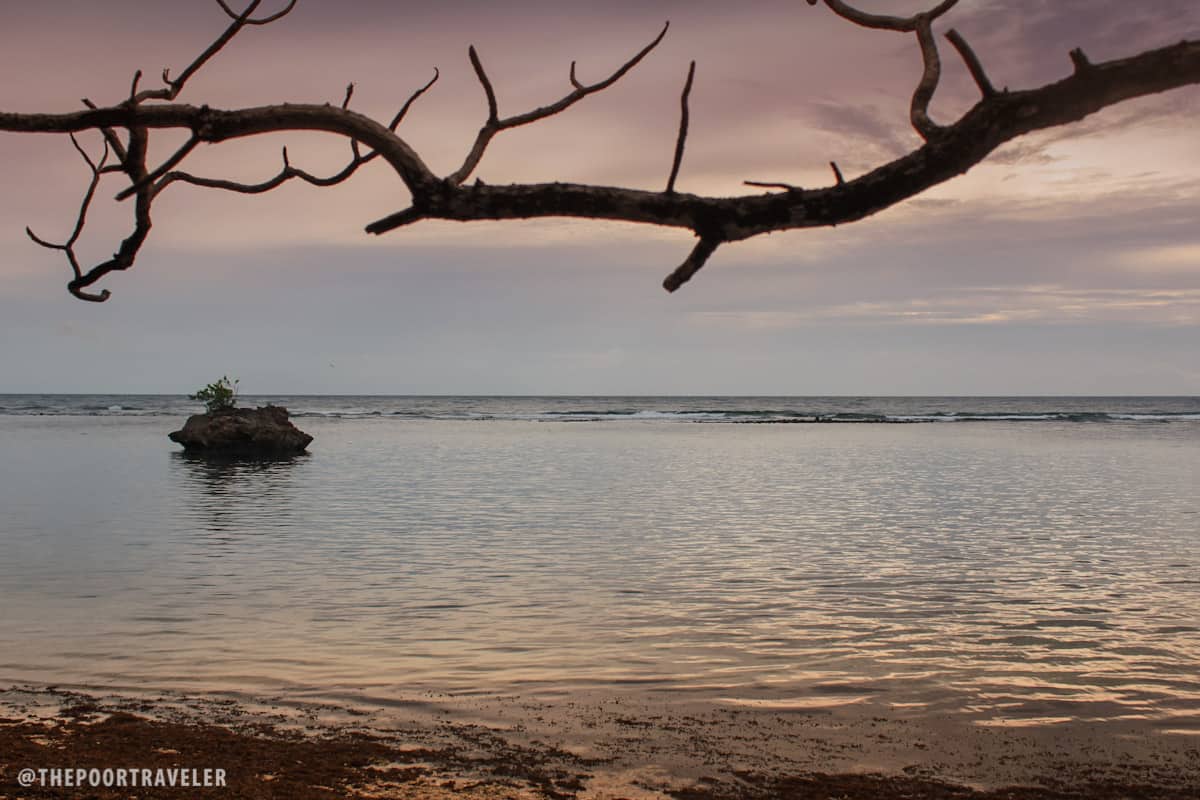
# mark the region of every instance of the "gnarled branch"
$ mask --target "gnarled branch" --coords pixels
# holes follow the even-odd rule
[[[73,272],[75,281],[82,278],[82,271],[74,248],[85,226],[87,214],[102,176],[105,170],[111,147],[106,139],[101,158],[94,161],[79,143],[73,132],[70,136],[70,141],[91,171],[90,181],[82,199],[73,230],[66,241],[61,244],[51,243],[36,235],[28,225],[25,230],[29,238],[42,247],[63,252]],[[101,299],[97,296],[85,296],[81,299]]]
[[[129,140],[121,167],[133,184],[137,186],[134,213],[134,229],[121,243],[116,253],[109,259],[82,273],[74,261],[75,276],[68,284],[68,292],[80,299],[95,302],[105,302],[112,294],[107,288],[97,293],[83,291],[110,273],[128,269],[134,264],[137,254],[147,238],[152,226],[151,215],[152,191],[150,185],[145,180],[147,174],[145,164],[148,136],[146,128],[132,126],[129,130]]]
[[[923,20],[932,21],[942,16],[957,4],[958,0],[945,0],[928,12],[907,17],[898,17],[868,13],[855,8],[842,0],[824,0],[825,4],[835,13],[857,25],[869,28],[905,32],[917,31]],[[815,6],[818,0],[807,0],[810,6]]]
[[[945,0],[931,10],[908,17],[896,17],[867,13],[851,6],[842,0],[824,0],[825,4],[838,15],[860,26],[877,29],[916,33],[923,60],[923,73],[912,97],[910,111],[910,120],[915,130],[927,141],[942,129],[929,117],[928,108],[940,80],[940,60],[936,42],[932,32],[932,23],[957,5],[958,0]],[[808,0],[810,5],[815,5],[818,0]]]
[[[923,59],[924,67],[922,77],[912,97],[910,111],[910,119],[913,126],[922,137],[927,140],[938,133],[942,129],[929,117],[928,108],[940,80],[941,66],[936,41],[933,35],[931,18],[923,16],[918,20],[916,31]]]
[[[559,216],[620,220],[688,229],[727,243],[769,232],[838,225],[865,218],[967,171],[1003,143],[1034,131],[1074,122],[1115,103],[1200,82],[1200,42],[1185,42],[1127,58],[1093,65],[1085,76],[1074,75],[1037,89],[1001,93],[982,99],[961,118],[916,150],[851,180],[841,179],[831,187],[802,190],[783,185],[784,192],[724,198],[563,183],[445,187],[428,195],[418,214],[411,209],[381,219],[367,226],[367,231],[378,235],[421,219],[493,220]]]

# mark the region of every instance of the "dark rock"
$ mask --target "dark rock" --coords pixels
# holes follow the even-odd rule
[[[285,455],[302,452],[312,440],[311,436],[299,430],[289,420],[287,411],[284,407],[268,405],[254,409],[233,408],[189,417],[182,429],[168,434],[171,440],[182,445],[190,453],[244,457]]]

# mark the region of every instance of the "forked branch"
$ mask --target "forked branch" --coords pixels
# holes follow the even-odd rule
[[[190,78],[221,50],[245,27],[265,25],[282,18],[291,12],[296,4],[297,0],[290,0],[284,8],[276,13],[260,19],[253,18],[253,14],[261,4],[262,0],[252,0],[241,14],[237,14],[222,0],[216,0],[219,6],[234,21],[173,80],[167,67],[162,70],[162,78],[165,87],[161,89],[137,91],[137,82],[140,77],[140,70],[135,74],[134,85],[129,102],[135,105],[150,99],[172,101],[177,98]]]
[[[82,199],[73,230],[65,242],[58,244],[47,241],[36,235],[30,227],[26,226],[25,230],[29,238],[42,247],[63,252],[73,272],[74,280],[82,280],[83,274],[74,248],[86,224],[87,215],[101,178],[105,171],[108,158],[110,154],[110,145],[106,139],[100,160],[94,161],[79,143],[73,132],[70,136],[70,141],[91,171],[91,177]],[[101,299],[95,296],[82,296],[82,299]]]
[[[276,13],[259,19],[249,18],[259,3],[255,3],[240,15],[236,13],[222,0],[215,0],[228,16],[244,25],[250,25],[259,26],[269,24],[289,14],[296,4],[297,0],[291,0],[283,9]]]
[[[204,188],[210,188],[246,194],[259,194],[272,190],[295,177],[315,187],[329,187],[343,182],[355,174],[359,168],[375,160],[380,154],[377,149],[362,154],[358,140],[351,138],[351,159],[341,170],[328,177],[320,177],[291,164],[286,146],[282,148],[282,168],[275,176],[257,183],[248,183],[216,178],[208,178],[176,170],[166,172],[160,168],[155,178],[159,178],[152,189],[155,196],[172,183],[181,182]],[[394,132],[406,116],[413,103],[432,87],[438,81],[440,73],[435,69],[433,78],[412,93],[389,123],[388,130]],[[341,108],[346,111],[352,97],[354,84],[349,84]]]
[[[838,15],[862,27],[903,32],[912,32],[917,30],[923,18],[932,21],[942,16],[957,4],[958,0],[945,0],[930,11],[908,17],[899,17],[867,13],[851,6],[842,0],[823,0],[828,7]],[[815,6],[819,0],[807,0],[810,6]]]
[[[606,78],[594,84],[584,85],[576,77],[575,61],[571,63],[569,79],[574,90],[555,102],[524,113],[500,119],[495,91],[474,46],[468,48],[469,60],[484,91],[488,106],[488,118],[480,129],[462,165],[445,179],[452,184],[461,184],[475,171],[493,137],[499,132],[535,122],[565,111],[583,98],[603,90],[614,84],[644,59],[664,38],[669,28],[669,20],[653,40]]]
[[[933,22],[948,12],[957,4],[958,0],[945,0],[931,10],[908,17],[897,17],[866,13],[840,0],[824,0],[825,4],[838,15],[856,24],[867,28],[916,33],[923,60],[923,72],[912,97],[910,112],[910,120],[915,130],[927,141],[942,129],[929,117],[928,108],[940,80],[941,66],[936,42],[932,30]],[[808,0],[809,5],[816,5],[818,0]]]

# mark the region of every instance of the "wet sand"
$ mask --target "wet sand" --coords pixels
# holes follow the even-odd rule
[[[0,798],[95,797],[360,798],[668,798],[710,800],[717,798],[972,798],[976,800],[1153,798],[1194,800],[1200,796],[1200,737],[1171,732],[1142,721],[1075,722],[1017,727],[980,726],[960,717],[915,717],[899,709],[853,704],[791,709],[686,701],[629,693],[577,693],[550,700],[426,694],[380,706],[302,702],[293,698],[119,693],[27,686],[0,690]],[[220,788],[89,789],[75,795],[70,789],[18,785],[17,773],[26,767],[224,768],[228,785]]]

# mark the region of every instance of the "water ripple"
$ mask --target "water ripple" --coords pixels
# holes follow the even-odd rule
[[[808,705],[869,701],[975,715],[984,721],[1151,717],[1186,726],[1200,707],[1200,581],[1196,578],[1198,443],[1190,428],[1176,427],[1176,438],[1134,427],[892,426],[687,426],[629,421],[589,427],[512,422],[306,420],[317,439],[313,455],[285,462],[213,465],[169,451],[153,418],[37,418],[0,423],[23,457],[0,456],[0,505],[3,509],[0,639],[23,644],[0,655],[0,677],[246,689],[286,685],[314,692],[514,691],[555,693],[570,687],[648,687],[752,703]]]

